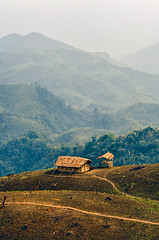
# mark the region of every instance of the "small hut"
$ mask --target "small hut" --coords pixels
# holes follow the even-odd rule
[[[56,166],[57,166],[59,171],[66,172],[76,172],[80,173],[85,172],[90,170],[90,164],[93,163],[90,159],[83,158],[79,157],[62,156],[58,157],[55,167]]]
[[[113,167],[113,161],[114,155],[111,153],[107,152],[107,153],[97,158],[98,159],[104,159],[99,163],[100,167],[106,167],[110,168]]]

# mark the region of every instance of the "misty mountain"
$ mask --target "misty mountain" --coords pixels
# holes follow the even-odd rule
[[[153,74],[159,74],[159,43],[152,45],[138,51],[134,53],[130,54],[124,56],[119,59],[120,61],[130,66],[131,67],[142,71],[145,72]]]
[[[33,32],[24,36],[17,34],[10,34],[1,38],[0,39],[0,52],[7,52],[12,51],[23,48],[30,48],[39,49],[37,48],[44,49],[66,49],[71,50],[75,49],[73,47],[59,41],[54,40],[43,35],[39,33]]]
[[[125,106],[125,107],[139,102],[152,103],[157,103],[159,100],[159,77],[137,71],[123,66],[112,60],[107,54],[95,53],[90,53],[73,49],[69,49],[56,45],[56,49],[47,49],[51,46],[47,43],[41,48],[33,48],[35,43],[46,37],[40,34],[33,33],[23,37],[20,36],[24,42],[30,42],[26,49],[20,44],[12,44],[17,46],[11,52],[0,52],[0,84],[19,83],[25,83],[29,84],[33,83],[37,83],[50,90],[56,95],[73,105],[82,107],[91,105],[102,106],[105,108],[118,109]],[[1,47],[5,48],[5,37],[1,39]],[[14,43],[15,35],[9,35],[10,42],[13,37],[13,43]],[[36,41],[33,41],[33,36],[36,36]]]

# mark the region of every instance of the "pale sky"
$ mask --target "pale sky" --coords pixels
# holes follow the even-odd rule
[[[159,0],[0,0],[0,37],[12,33],[17,33],[25,35],[31,32],[39,32],[49,37],[63,42],[78,48],[92,52],[99,51],[107,52],[112,56],[123,54],[135,51],[146,46],[159,42]]]

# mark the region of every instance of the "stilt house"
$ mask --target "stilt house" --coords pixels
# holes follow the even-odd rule
[[[111,153],[107,152],[107,153],[97,158],[98,159],[103,159],[100,163],[99,161],[99,166],[102,167],[106,167],[110,168],[113,167],[113,161],[114,155]]]
[[[80,173],[85,172],[90,170],[90,164],[93,162],[89,159],[87,159],[79,157],[62,156],[60,156],[57,160],[56,164],[54,165],[58,167],[58,170],[65,172],[76,172]]]

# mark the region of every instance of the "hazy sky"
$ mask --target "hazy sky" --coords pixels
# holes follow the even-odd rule
[[[148,45],[159,42],[159,0],[0,0],[0,37],[12,33],[18,33],[24,35],[33,32],[39,32],[52,38],[69,44],[78,48],[89,51],[105,51],[112,55],[116,55],[135,51]]]

